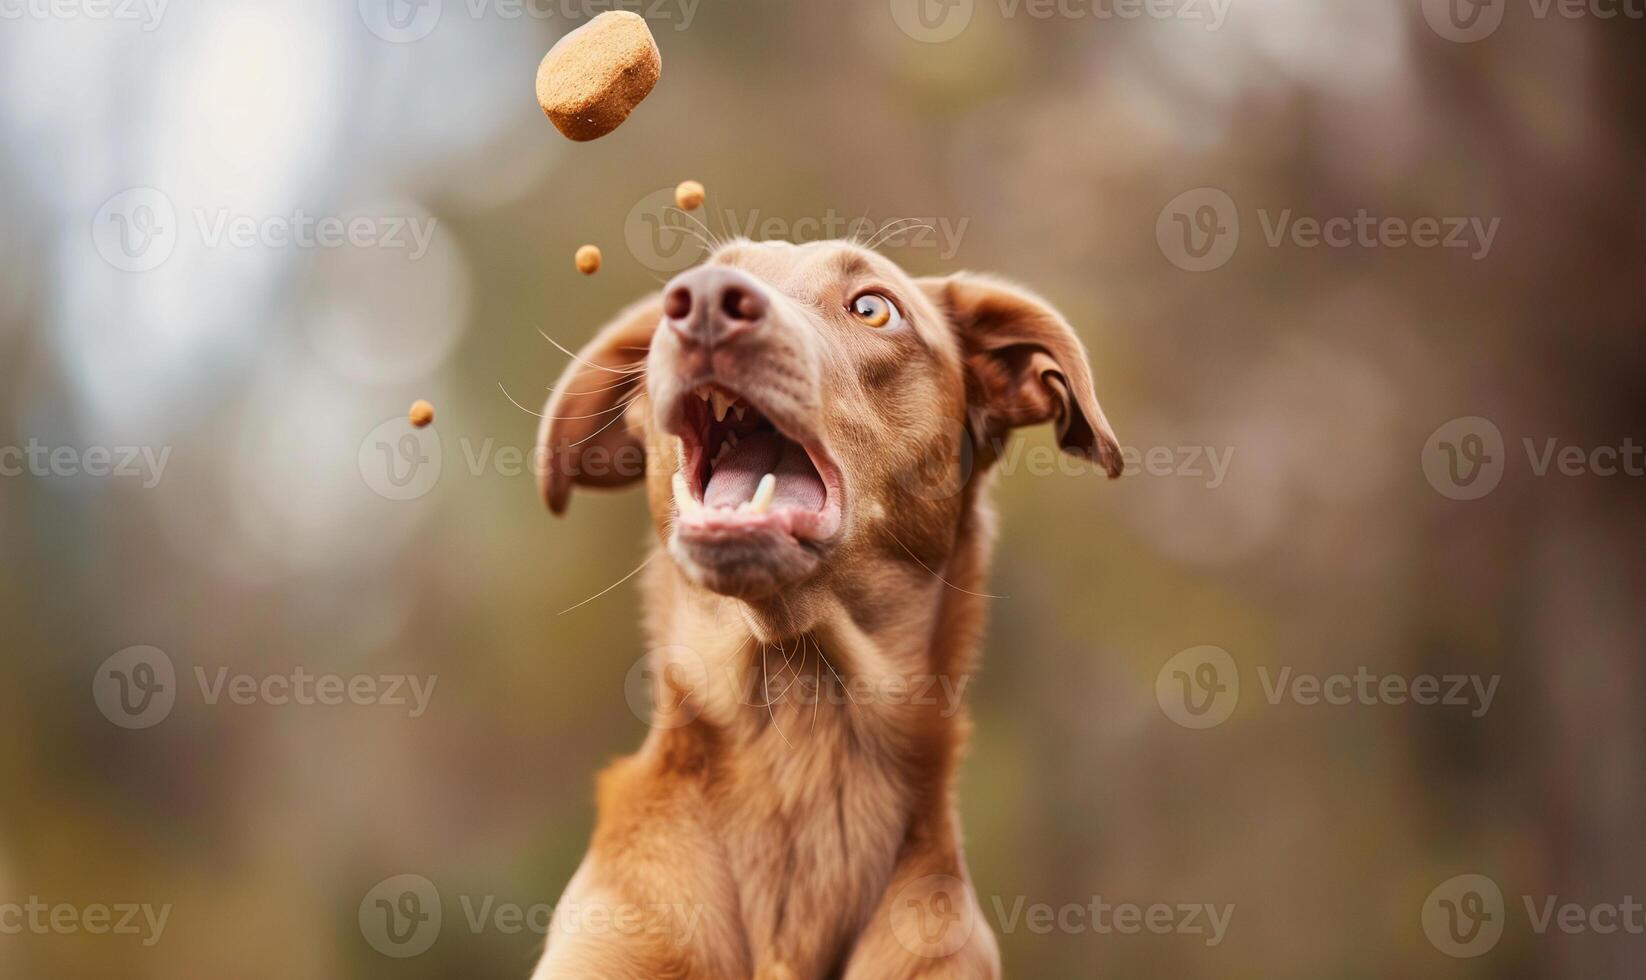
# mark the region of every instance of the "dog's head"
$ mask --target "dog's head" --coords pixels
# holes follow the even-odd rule
[[[916,280],[880,254],[841,241],[806,244],[736,242],[623,313],[582,350],[557,384],[539,433],[540,489],[553,512],[564,512],[573,485],[612,487],[647,479],[656,531],[686,579],[715,593],[760,603],[781,592],[792,609],[822,591],[847,592],[873,585],[881,563],[916,561],[937,570],[953,548],[976,477],[988,468],[1011,428],[1055,421],[1061,447],[1118,476],[1122,467],[1119,446],[1098,404],[1082,344],[1061,316],[1036,297],[992,279],[967,275]]]

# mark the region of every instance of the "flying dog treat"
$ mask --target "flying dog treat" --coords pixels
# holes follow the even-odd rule
[[[412,425],[418,428],[423,428],[431,424],[434,418],[434,408],[430,402],[419,399],[413,403],[409,410],[408,417]]]
[[[593,275],[600,269],[602,258],[601,250],[597,246],[591,245],[584,245],[577,250],[575,257],[575,262],[577,270],[586,275]]]
[[[703,203],[706,193],[704,186],[700,182],[693,180],[683,181],[677,188],[675,197],[677,205],[683,210],[690,211],[697,209]]]
[[[536,93],[542,110],[564,136],[575,141],[592,141],[616,129],[651,91],[661,75],[661,55],[644,18],[629,11],[607,11],[561,39],[541,61],[536,80]]]

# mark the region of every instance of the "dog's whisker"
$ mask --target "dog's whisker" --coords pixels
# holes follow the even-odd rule
[[[812,730],[815,731],[822,697],[821,690],[821,674],[822,654],[820,645],[813,639],[812,644],[817,651],[819,658],[814,667],[815,672],[813,697],[814,701],[814,710],[812,722]]]
[[[547,386],[546,390],[552,393],[563,393],[569,396],[579,396],[597,394],[618,389],[634,383],[634,378],[628,378],[605,387],[581,391],[566,390],[562,391],[553,386]]]
[[[850,240],[853,245],[863,246],[863,241],[860,237],[861,233],[858,229],[863,223],[867,222],[869,214],[870,208],[866,208],[862,215],[853,225],[853,232]]]
[[[856,707],[857,703],[851,694],[850,688],[838,672],[824,654],[820,643],[814,639],[813,642],[822,663],[827,666],[846,694],[849,706]]]
[[[864,248],[872,251],[887,238],[901,230],[897,226],[919,221],[922,219],[910,217],[887,221]]]
[[[633,374],[644,368],[643,362],[639,362],[625,366],[622,370],[595,363],[584,358],[564,346],[544,332],[541,328],[536,328],[539,335],[563,353],[569,356],[576,362],[590,368],[614,374]]]
[[[619,412],[594,432],[582,439],[568,445],[566,448],[573,448],[589,441],[599,436],[614,423],[623,419],[626,413]],[[626,403],[616,407],[627,407]]]
[[[636,568],[606,588],[571,607],[561,611],[558,615],[563,615],[579,608],[605,595],[631,579],[642,570],[657,556],[657,552],[654,551]]]
[[[507,399],[517,408],[526,413],[541,418],[546,418],[542,414],[525,407],[513,398],[508,392],[500,380],[498,386]]]
[[[500,380],[498,384],[507,399],[516,407],[536,417],[560,421],[586,420],[600,417],[610,412],[617,411],[627,406],[628,401],[622,401],[592,414],[575,416],[546,416],[524,407],[510,395]]]
[[[770,700],[766,705],[772,725],[788,747],[792,748],[792,744],[782,730],[775,716],[775,711]],[[766,649],[762,645],[762,668],[764,683],[769,697],[769,676],[766,672]]]
[[[770,700],[765,704],[758,707],[770,707],[778,703],[782,703],[788,691],[798,678],[798,668],[796,668],[795,676],[775,698],[771,696],[769,677],[767,681],[768,688],[764,693]],[[793,661],[793,654],[787,651],[784,646],[779,645],[779,649],[784,652],[786,660],[779,670],[779,679],[781,679],[784,671],[788,669]],[[765,646],[762,647],[763,669],[765,664]]]
[[[690,212],[678,207],[673,207],[666,209],[670,212],[680,215],[693,222],[708,237],[718,243],[718,238],[712,230],[700,219],[695,215]]]
[[[954,585],[923,562],[894,534],[888,531],[894,539],[912,559],[941,583],[960,593],[982,598],[997,599],[1005,599],[1009,596],[975,592]]]

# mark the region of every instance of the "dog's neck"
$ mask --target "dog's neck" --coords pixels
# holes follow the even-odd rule
[[[691,585],[664,553],[647,570],[651,676],[655,678],[653,728],[637,761],[647,772],[691,786],[741,909],[741,928],[757,948],[780,950],[797,975],[829,975],[885,894],[900,859],[912,846],[945,847],[960,867],[952,781],[969,729],[964,703],[982,623],[983,580],[992,534],[989,514],[967,505],[966,517],[944,548],[928,548],[911,536],[880,548],[873,581],[797,611],[780,599],[763,607],[709,594]],[[778,629],[797,612],[806,617],[799,630]]]
[[[887,774],[914,809],[946,807],[948,785],[968,730],[965,702],[982,630],[985,575],[993,537],[992,511],[969,498],[954,536],[939,550],[888,542],[874,580],[834,592],[799,611],[782,595],[754,604],[710,594],[692,585],[663,553],[648,571],[647,588],[651,601],[652,675],[659,679],[654,727],[667,733],[686,727],[712,733],[713,750],[735,765],[759,765],[763,747],[777,742],[787,758],[836,749],[838,740],[889,768]]]

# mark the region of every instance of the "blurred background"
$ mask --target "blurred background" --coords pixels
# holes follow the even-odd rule
[[[526,977],[544,937],[495,912],[552,905],[585,850],[596,770],[643,739],[631,669],[644,652],[633,580],[648,541],[641,495],[579,494],[566,521],[546,516],[525,461],[541,400],[574,350],[617,310],[698,256],[661,206],[682,178],[708,185],[702,221],[718,234],[808,239],[922,219],[882,248],[916,274],[986,269],[1032,285],[1064,311],[1088,344],[1102,402],[1134,460],[1125,480],[1020,471],[998,481],[1002,525],[984,673],[969,688],[978,727],[959,796],[972,874],[1011,977],[1618,977],[1640,973],[1646,935],[1591,927],[1646,896],[1646,668],[1642,664],[1642,271],[1646,266],[1642,22],[1626,3],[1550,7],[1530,0],[1179,0],[1151,3],[1016,0],[646,1],[664,63],[663,81],[621,130],[591,145],[561,139],[533,103],[535,67],[557,37],[616,4],[562,0],[13,1],[0,4],[0,978]],[[1093,904],[1233,908],[1223,934],[1123,932],[1076,913],[1033,928],[1026,911]],[[368,926],[374,901],[408,881],[439,896],[438,934],[412,957]],[[1371,675],[1374,697],[1329,705],[1292,680]],[[374,684],[332,705],[280,695],[305,675]],[[1432,705],[1379,693],[1377,678],[1472,685]],[[96,929],[96,906],[166,909],[163,928]],[[605,269],[581,278],[570,257],[586,241],[604,247]],[[1590,927],[1536,926],[1551,895]],[[415,432],[403,420],[413,398],[433,401],[437,424]]]

